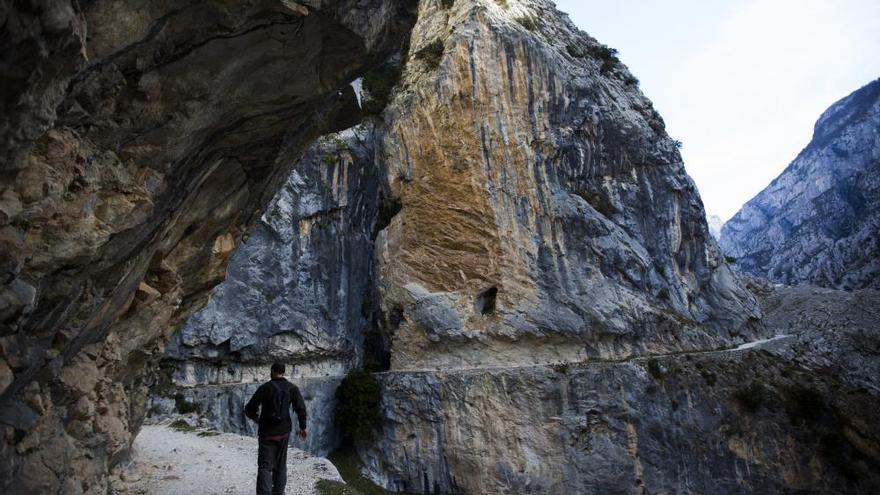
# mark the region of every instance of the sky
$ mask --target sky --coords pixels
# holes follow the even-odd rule
[[[640,87],[665,120],[668,134],[683,142],[682,154],[689,174],[695,180],[708,213],[727,219],[780,173],[810,141],[815,121],[831,104],[880,76],[880,0],[556,0],[557,7],[568,14],[577,26],[605,44],[617,49],[621,60],[640,81]]]

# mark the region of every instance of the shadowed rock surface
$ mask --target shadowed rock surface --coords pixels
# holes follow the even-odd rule
[[[172,398],[179,393],[187,402],[198,406],[202,417],[219,430],[255,434],[255,424],[243,416],[243,406],[259,384],[268,379],[268,365],[276,360],[291,365],[288,375],[303,391],[311,421],[306,445],[295,444],[320,455],[327,455],[339,443],[333,422],[336,386],[347,371],[363,364],[364,341],[369,331],[373,242],[379,206],[379,176],[373,161],[373,134],[371,124],[367,124],[320,138],[295,165],[291,176],[271,203],[260,222],[232,257],[226,280],[215,288],[206,307],[191,317],[167,345],[164,360],[169,387],[156,387],[150,413],[161,415],[173,414],[178,407]]]
[[[720,242],[726,254],[735,257],[737,267],[745,272],[786,284],[804,284],[843,289],[880,288],[880,80],[876,80],[835,103],[816,122],[812,141],[770,185],[748,202],[723,228]]]
[[[319,135],[353,125],[361,118],[350,81],[393,51],[411,26],[412,16],[403,1],[292,2],[288,1],[207,2],[78,2],[34,0],[0,6],[0,79],[4,85],[0,113],[0,272],[3,278],[0,287],[0,417],[4,438],[0,446],[0,490],[9,493],[105,493],[107,468],[124,456],[143,418],[150,368],[161,355],[166,339],[205,303],[210,289],[221,280],[235,245],[286,179],[300,151]]]

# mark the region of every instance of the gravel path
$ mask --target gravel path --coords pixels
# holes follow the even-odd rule
[[[132,494],[253,494],[255,490],[257,442],[256,438],[224,433],[211,436],[201,436],[196,432],[181,432],[164,425],[147,425],[142,428],[133,445],[132,460],[119,474],[119,478],[114,482],[114,492]],[[287,494],[310,495],[315,493],[314,485],[320,479],[341,480],[336,468],[327,460],[291,447],[288,453],[288,473]]]

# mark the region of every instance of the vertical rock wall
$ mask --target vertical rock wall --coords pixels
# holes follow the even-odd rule
[[[256,227],[232,257],[226,280],[215,288],[206,307],[192,316],[167,346],[165,359],[174,387],[161,389],[165,396],[180,394],[200,409],[201,414],[220,430],[254,434],[254,425],[242,415],[242,407],[258,384],[268,379],[268,365],[276,360],[291,365],[290,378],[301,387],[309,410],[310,421],[308,443],[300,446],[326,456],[336,445],[337,438],[333,423],[336,385],[347,370],[363,364],[364,341],[369,325],[374,231],[378,212],[378,174],[373,161],[373,132],[369,124],[322,137],[306,151]],[[157,413],[166,412],[174,403],[153,398]]]
[[[383,423],[374,443],[360,449],[368,475],[388,488],[418,493],[635,493],[683,489],[662,451],[680,441],[702,452],[704,447],[723,464],[736,458],[726,447],[693,444],[703,428],[711,430],[717,422],[672,428],[678,414],[712,416],[712,400],[680,413],[667,410],[679,397],[655,405],[644,365],[626,362],[636,357],[723,348],[762,335],[759,306],[725,262],[706,225],[702,202],[660,117],[640,91],[636,80],[607,47],[580,31],[548,1],[422,1],[400,90],[383,115],[385,130],[376,154],[386,173],[386,188],[402,207],[376,239],[382,329],[390,351],[390,371],[381,375]],[[699,466],[690,491],[713,476],[726,474],[712,466]],[[565,372],[577,362],[623,361],[620,365]],[[654,429],[670,423],[669,440]]]
[[[708,232],[699,195],[685,171],[674,141],[664,132],[662,120],[639,90],[633,77],[608,49],[577,29],[548,2],[457,1],[447,9],[442,2],[423,2],[412,36],[410,59],[399,96],[383,114],[386,128],[379,152],[390,193],[403,206],[377,240],[377,271],[393,369],[475,366],[618,357],[644,352],[718,346],[753,335],[748,320],[759,315],[755,301],[732,274]]]

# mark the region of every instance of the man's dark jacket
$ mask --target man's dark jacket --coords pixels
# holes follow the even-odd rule
[[[259,424],[258,433],[259,437],[271,437],[289,434],[292,429],[292,421],[289,415],[284,421],[273,423],[270,418],[276,391],[275,386],[283,390],[288,390],[291,407],[297,413],[300,430],[306,428],[307,415],[304,400],[297,386],[282,378],[274,378],[270,381],[263,384],[259,387],[245,407],[245,415]]]

